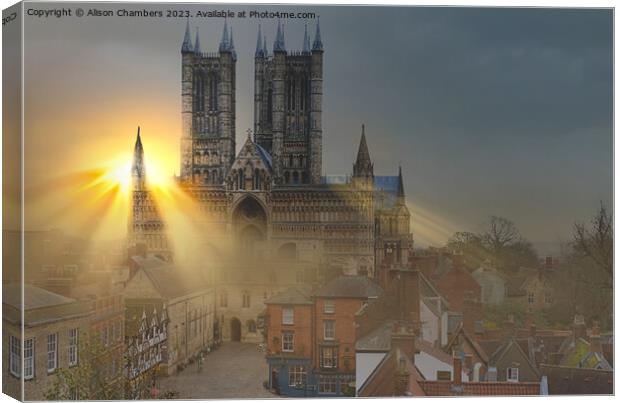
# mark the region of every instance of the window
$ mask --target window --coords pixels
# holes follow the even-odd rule
[[[250,306],[250,296],[248,292],[246,290],[243,294],[242,299],[243,297],[242,303],[242,307],[245,308],[249,308]]]
[[[327,340],[333,340],[335,337],[335,322],[332,320],[328,320],[324,321],[324,339]]]
[[[292,308],[283,308],[282,313],[282,324],[286,325],[290,325],[294,324],[294,309]]]
[[[338,365],[338,348],[329,346],[330,347],[322,347],[320,351],[320,364],[321,368],[335,369]]]
[[[252,333],[256,333],[257,330],[256,323],[254,320],[250,320],[247,322],[248,332]]]
[[[305,366],[301,365],[294,365],[289,367],[289,386],[293,387],[300,385],[306,385],[306,371]]]
[[[551,294],[549,293],[545,293],[545,303],[548,304],[548,305],[553,303],[553,299]]]
[[[9,366],[11,374],[16,375],[14,376],[21,377],[21,347],[20,343],[21,343],[20,339],[10,335],[9,343],[10,355],[9,359],[10,363]]]
[[[533,292],[529,292],[528,295],[528,304],[533,304],[535,300],[535,297]]]
[[[220,306],[223,307],[227,307],[228,303],[227,293],[225,291],[220,294]]]
[[[290,332],[284,332],[282,335],[282,351],[287,352],[293,352],[294,350],[294,333]]]
[[[507,368],[507,372],[506,379],[508,382],[517,382],[519,381],[519,377],[518,368]]]
[[[336,393],[336,377],[330,376],[320,376],[319,379],[319,392],[322,393]]]
[[[24,379],[30,379],[34,378],[34,352],[35,344],[33,338],[24,340]]]
[[[58,362],[57,357],[58,341],[58,337],[57,333],[47,335],[47,372],[53,372],[57,367]]]
[[[73,366],[77,364],[78,356],[78,329],[69,329],[68,342],[68,362],[69,366]]]
[[[332,300],[325,300],[324,303],[324,313],[334,313],[335,311],[334,301]]]

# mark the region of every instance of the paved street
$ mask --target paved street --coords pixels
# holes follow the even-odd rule
[[[263,387],[263,383],[268,377],[268,368],[263,353],[259,352],[256,344],[233,342],[225,342],[219,349],[206,356],[202,372],[198,373],[196,363],[190,365],[184,371],[177,375],[162,379],[160,383],[160,390],[175,390],[179,392],[179,399],[211,399],[242,398],[278,398]]]

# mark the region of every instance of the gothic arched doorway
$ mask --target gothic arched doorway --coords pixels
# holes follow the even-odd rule
[[[235,318],[233,318],[230,323],[231,337],[231,341],[241,341],[241,323],[239,319]]]
[[[267,236],[267,215],[263,207],[258,200],[253,197],[249,196],[240,202],[234,210],[232,219],[236,238],[236,250],[242,254],[248,256],[255,256],[261,242],[265,241]]]

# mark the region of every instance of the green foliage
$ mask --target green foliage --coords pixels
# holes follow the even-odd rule
[[[45,393],[46,400],[118,400],[124,398],[122,383],[116,382],[102,375],[101,369],[107,364],[108,352],[95,338],[89,341],[86,333],[82,333],[79,338],[78,359],[78,365],[68,368],[58,368],[55,372],[53,382]]]

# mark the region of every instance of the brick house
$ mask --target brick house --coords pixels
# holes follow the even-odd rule
[[[308,394],[308,388],[312,367],[312,332],[314,305],[309,287],[300,286],[290,288],[266,300],[265,326],[266,330],[266,358],[269,368],[269,374],[268,387],[277,393],[287,396],[304,396]]]
[[[266,359],[269,366],[269,387],[286,396],[340,396],[354,393],[355,370],[356,314],[370,301],[377,298],[383,292],[380,286],[366,276],[343,276],[336,277],[314,291],[307,287],[298,286],[290,288],[264,301],[267,306],[265,317],[267,350]]]
[[[349,385],[355,382],[355,354],[356,332],[355,316],[369,301],[380,296],[383,292],[380,286],[366,276],[340,276],[320,288],[314,293],[315,303],[315,333],[316,347],[313,360],[317,378],[317,395],[341,395],[354,392],[349,390]]]

